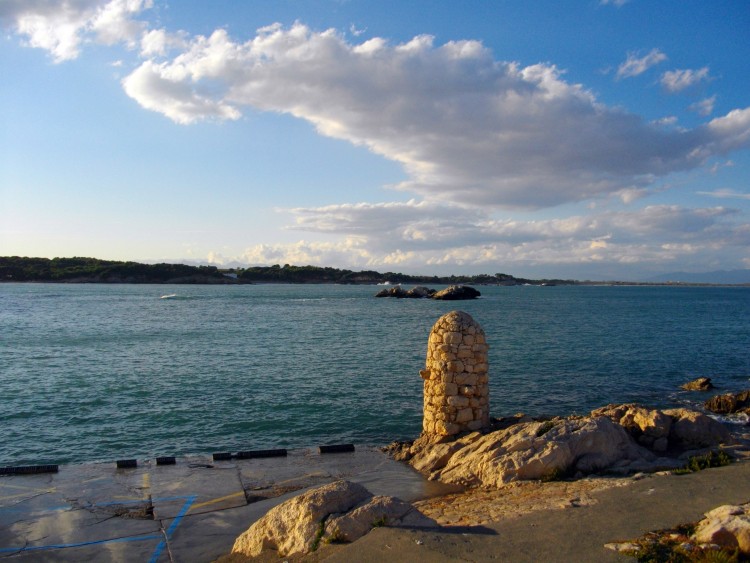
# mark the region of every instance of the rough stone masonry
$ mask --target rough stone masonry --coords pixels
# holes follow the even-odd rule
[[[436,436],[447,436],[489,427],[488,347],[483,329],[469,314],[461,311],[452,311],[441,317],[434,325],[429,336],[425,369],[420,374],[424,380],[424,400],[423,433]]]

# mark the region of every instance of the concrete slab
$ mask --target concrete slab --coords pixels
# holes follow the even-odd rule
[[[224,462],[211,462],[206,458],[191,458],[175,465],[155,466],[151,468],[151,492],[155,518],[160,519],[175,518],[188,512],[194,514],[247,505],[244,491],[236,464]]]
[[[236,537],[274,506],[308,488],[344,478],[362,483],[374,494],[397,496],[409,501],[454,490],[427,481],[405,465],[393,461],[375,448],[357,447],[355,452],[321,455],[316,448],[289,451],[286,457],[217,461],[202,455],[178,459],[176,465],[158,465],[152,461],[139,460],[137,468],[118,469],[114,463],[60,466],[59,473],[0,476],[0,558],[16,561],[140,561],[158,563],[211,561],[230,551]]]
[[[240,473],[240,477],[248,499],[259,498],[270,498],[287,492],[321,485],[340,479],[346,479],[364,484],[374,495],[396,496],[408,502],[461,490],[463,488],[429,481],[408,466],[393,460],[375,447],[357,447],[355,452],[328,454],[319,454],[316,448],[291,451],[286,457],[236,461]]]
[[[230,552],[236,538],[273,507],[298,494],[298,492],[292,492],[285,495],[240,507],[199,514],[187,514],[170,535],[168,546],[172,561],[190,563],[197,561],[213,561],[219,557]],[[167,529],[174,524],[175,520],[168,520],[163,523]]]

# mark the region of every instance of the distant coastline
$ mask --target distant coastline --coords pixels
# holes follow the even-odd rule
[[[52,259],[14,256],[0,258],[0,282],[143,284],[251,284],[264,283],[373,285],[384,284],[419,284],[516,286],[521,285],[544,286],[579,285],[664,286],[707,287],[750,287],[750,283],[728,284],[677,282],[641,282],[606,280],[599,281],[563,279],[535,279],[519,278],[505,273],[475,275],[423,276],[389,272],[382,273],[372,270],[356,271],[328,267],[280,265],[222,269],[215,266],[194,266],[182,264],[148,264],[77,257]]]

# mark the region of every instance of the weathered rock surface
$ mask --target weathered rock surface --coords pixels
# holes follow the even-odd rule
[[[750,390],[746,390],[738,393],[731,393],[715,396],[704,403],[704,407],[710,411],[719,414],[730,414],[740,412],[746,412],[750,414]]]
[[[376,293],[375,297],[415,298],[431,298],[439,300],[460,300],[473,299],[478,297],[482,294],[477,290],[468,286],[451,286],[440,291],[422,286],[417,286],[409,290],[405,290],[400,286],[385,288]]]
[[[388,526],[433,527],[437,525],[435,521],[423,515],[410,504],[394,497],[376,496],[346,514],[330,517],[326,523],[323,541],[341,541],[352,542],[367,534],[373,527]]]
[[[710,378],[706,377],[701,377],[696,379],[682,385],[680,389],[691,391],[706,391],[714,388]]]
[[[372,496],[362,485],[345,481],[338,481],[306,492],[273,508],[236,539],[232,552],[250,556],[257,556],[265,549],[277,550],[280,556],[311,551],[321,522],[331,514],[346,512]]]
[[[673,424],[669,439],[672,444],[683,449],[690,449],[712,447],[717,445],[730,443],[732,439],[729,431],[723,424],[701,413],[687,409],[682,408],[665,410],[664,413],[672,418]]]
[[[711,544],[715,544],[732,549],[739,549],[742,554],[750,555],[750,504],[742,505],[725,505],[717,508],[705,514],[706,518],[700,521],[693,536],[697,542]]]
[[[445,289],[438,291],[432,295],[432,298],[438,300],[461,300],[474,299],[482,295],[478,290],[477,290],[469,286],[451,286]]]
[[[458,450],[447,462],[444,467],[432,473],[431,477],[445,482],[476,486],[480,485],[498,487],[513,481],[550,478],[579,473],[587,474],[619,464],[653,460],[655,456],[635,443],[625,430],[605,417],[596,418],[560,419],[552,423],[540,422],[520,424],[499,432],[486,435]]]
[[[457,437],[424,435],[411,444],[394,445],[392,452],[397,459],[408,460],[411,465],[432,479],[470,486],[500,487],[515,481],[576,476],[602,472],[624,474],[639,471],[651,471],[681,467],[689,456],[703,450],[732,442],[731,435],[724,425],[701,413],[686,409],[656,410],[633,404],[603,406],[585,417],[554,418],[546,421],[532,421],[518,416],[519,423],[484,434],[477,432]]]
[[[428,298],[435,294],[436,290],[421,286],[417,286],[408,290],[403,289],[400,285],[395,287],[382,290],[376,294],[376,297],[416,298]]]
[[[313,551],[320,542],[344,541],[351,542],[368,533],[375,526],[435,527],[438,523],[423,515],[411,505],[397,498],[381,496],[374,497],[367,489],[358,484],[346,481],[338,481],[308,491],[273,508],[236,539],[232,552],[251,557],[258,556],[265,550],[276,550],[281,557]]]

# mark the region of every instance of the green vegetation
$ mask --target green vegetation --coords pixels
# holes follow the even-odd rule
[[[728,465],[732,462],[732,458],[723,451],[717,452],[713,451],[709,453],[701,456],[694,456],[689,458],[688,462],[684,468],[678,469],[673,472],[675,475],[687,474],[714,467],[719,467]]]
[[[703,547],[696,544],[690,537],[695,532],[695,524],[685,524],[672,529],[650,532],[633,542],[636,548],[623,553],[634,558],[640,563],[736,563],[744,560],[736,549]]]
[[[311,551],[317,551],[320,545],[320,543],[325,531],[325,526],[328,515],[322,520],[320,521],[316,533],[313,543],[311,547]]]
[[[538,430],[536,434],[536,438],[542,436],[551,430],[555,425],[553,421],[549,420],[549,421],[544,422],[540,428]]]
[[[470,285],[547,285],[576,284],[570,280],[531,280],[500,273],[493,275],[484,274],[472,276],[416,276],[391,272],[381,273],[370,270],[356,272],[352,270],[313,266],[273,265],[221,270],[213,266],[191,266],[180,264],[147,264],[102,260],[91,258],[31,258],[15,257],[0,257],[0,281],[27,282],[116,283],[285,283],[300,284],[309,283],[366,284],[391,283],[443,285],[465,284]]]
[[[225,283],[231,280],[223,275],[215,266],[191,266],[180,264],[155,264],[151,265],[132,262],[107,261],[90,258],[56,258],[52,259],[40,258],[0,257],[0,281],[69,282],[92,283]]]

